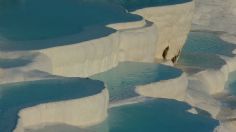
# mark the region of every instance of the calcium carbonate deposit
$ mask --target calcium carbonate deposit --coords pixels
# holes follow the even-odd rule
[[[236,50],[236,39],[235,35],[236,19],[236,2],[229,0],[223,1],[215,0],[89,0],[0,0],[0,132],[136,132],[140,131],[183,132],[235,132],[236,109],[235,80],[236,60],[235,56]]]

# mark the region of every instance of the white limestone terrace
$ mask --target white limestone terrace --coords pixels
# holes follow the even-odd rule
[[[176,61],[190,29],[193,12],[194,1],[182,1],[165,4],[163,5],[158,3],[154,6],[147,5],[126,11],[124,5],[111,2],[80,1],[74,0],[70,3],[60,0],[30,0],[22,1],[14,0],[12,1],[2,2],[6,8],[0,8],[0,58],[3,63],[0,64],[0,76],[2,83],[7,83],[34,80],[41,80],[28,83],[31,85],[46,85],[42,79],[52,78],[52,75],[68,77],[87,77],[102,72],[106,71],[117,66],[120,62],[127,61],[152,62],[156,59],[160,59]],[[12,119],[17,118],[16,114],[20,109],[24,108],[19,114],[19,120],[14,132],[23,132],[25,127],[33,127],[39,124],[44,125],[48,123],[64,123],[77,126],[85,126],[97,123],[105,119],[108,100],[108,93],[103,84],[103,89],[98,92],[90,89],[94,86],[81,89],[88,90],[94,94],[85,95],[78,99],[78,96],[71,100],[73,98],[63,98],[55,100],[45,100],[45,102],[37,102],[31,103],[15,108],[9,112],[14,112]],[[2,120],[3,130],[12,131],[16,122],[13,124],[6,124],[5,120]],[[15,84],[5,84],[1,91],[5,89],[14,90],[21,90],[17,88],[7,88],[11,86]],[[88,83],[89,79],[79,79],[81,83],[87,82],[84,86],[93,85]],[[4,102],[4,98],[11,100],[10,96],[4,96],[4,94],[0,96]],[[23,85],[23,89],[29,87],[24,87],[25,83],[16,83],[16,86],[19,84]],[[3,116],[8,116],[9,113],[3,113]],[[17,95],[27,97],[28,94]],[[40,114],[36,116],[34,112],[39,112]],[[84,104],[88,102],[93,104],[90,105]],[[54,95],[59,98],[64,96]],[[80,94],[80,92],[74,92],[74,94]],[[73,112],[73,108],[79,109]],[[35,94],[38,92],[29,92]],[[67,120],[66,117],[72,117]],[[63,116],[56,116],[61,114]]]
[[[42,71],[49,72],[56,75],[74,77],[78,76],[85,77],[101,72],[105,71],[114,67],[121,61],[130,61],[153,62],[156,58],[167,59],[176,61],[190,29],[194,3],[193,1],[178,1],[171,3],[162,5],[158,0],[154,6],[147,5],[130,10],[131,12],[126,12],[124,8],[118,4],[111,2],[96,2],[96,9],[90,10],[95,5],[92,0],[87,2],[82,1],[73,5],[72,9],[68,9],[71,5],[63,5],[63,0],[57,1],[56,9],[61,9],[62,5],[65,6],[66,11],[73,14],[64,18],[63,13],[54,18],[53,12],[45,15],[47,10],[49,10],[54,1],[52,0],[43,10],[42,15],[39,12],[26,14],[24,13],[33,8],[38,9],[38,6],[42,5],[45,1],[36,2],[34,1],[29,2],[27,1],[17,3],[16,9],[9,10],[2,8],[3,12],[0,17],[5,21],[0,22],[1,28],[1,52],[8,52],[16,50],[39,52],[46,57],[45,63],[51,65],[46,69],[42,69]],[[29,15],[26,20],[22,19],[16,27],[12,26],[14,21],[19,18],[7,15],[14,13],[15,10],[20,12],[20,16],[24,17]],[[46,24],[39,24],[37,20],[39,19],[46,23],[47,21],[42,17],[44,15],[49,19],[51,17],[55,19],[52,23]],[[69,22],[65,22],[60,20],[68,18]],[[75,14],[77,6],[81,9]],[[106,14],[101,15],[95,15],[100,12]],[[27,6],[23,10],[19,7]],[[40,15],[36,20],[35,15]],[[86,16],[86,20],[80,18]],[[146,2],[142,1],[139,5]],[[128,6],[133,4],[129,2]],[[73,28],[74,25],[79,28]],[[46,32],[55,29],[55,31]],[[32,17],[31,21],[27,20]],[[35,27],[40,30],[36,31]],[[65,24],[70,26],[63,26]],[[48,29],[44,27],[50,27]]]
[[[215,97],[218,94],[223,94],[227,93],[225,87],[227,80],[228,82],[228,77],[230,73],[236,70],[235,59],[235,51],[236,47],[235,42],[231,43],[221,40],[220,37],[221,34],[217,33],[203,32],[192,32],[183,51],[182,57],[179,62],[189,66],[197,64],[196,66],[198,70],[193,69],[189,69],[185,72],[190,73],[188,78],[189,82],[188,84],[187,95],[185,101],[195,107],[208,111],[214,118],[219,120],[221,124],[215,131],[218,132],[233,132],[235,129],[235,120],[234,122],[235,114],[235,110],[223,104],[220,100]],[[189,58],[188,53],[196,55]],[[201,53],[204,57],[198,57]],[[194,61],[188,61],[190,60],[196,60]],[[192,70],[196,70],[193,73]]]
[[[64,123],[70,125],[81,127],[90,125],[98,123],[106,119],[107,114],[107,110],[109,98],[108,92],[103,82],[89,79],[75,78],[61,78],[55,79],[53,79],[36,81],[19,83],[15,83],[3,85],[0,86],[0,118],[1,116],[0,125],[0,130],[4,132],[10,132],[14,130],[14,132],[24,132],[24,129],[38,125],[42,125],[54,123]]]
[[[236,1],[234,0],[223,0],[225,1],[217,0],[195,0],[196,6],[194,15],[193,20],[193,30],[214,31],[219,33],[220,32],[219,36],[224,40],[231,43],[236,43]],[[217,73],[215,70],[207,72],[211,75],[206,77],[208,78],[213,77],[212,80],[208,79],[209,82],[212,82],[211,87],[217,82],[218,86],[220,84],[217,91],[219,91],[223,89],[222,84],[223,86],[225,82],[228,78],[228,73],[231,71],[235,71],[235,55],[230,57],[220,57],[227,62],[226,63]],[[215,131],[223,132],[227,131],[228,132],[234,132],[236,128],[235,129],[236,124],[234,120],[228,120],[222,119],[221,126]],[[224,113],[221,118],[233,118],[234,116],[233,110],[229,110],[231,111],[221,112]],[[230,113],[230,117],[229,115],[225,117],[225,113],[228,113],[226,112]],[[235,51],[231,51],[233,52],[228,52],[235,54]],[[201,74],[208,74],[205,72]],[[219,74],[221,74],[221,78],[220,79]],[[204,83],[206,84],[206,80]]]

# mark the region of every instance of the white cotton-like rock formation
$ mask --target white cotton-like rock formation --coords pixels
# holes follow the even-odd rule
[[[216,128],[215,128],[214,132],[235,132],[236,126],[236,121],[223,121],[225,122],[220,122],[220,125]]]
[[[69,45],[50,48],[39,50],[39,52],[45,55],[49,58],[52,67],[52,71],[50,73],[57,75],[73,77],[75,76],[84,77],[90,76],[97,73],[105,71],[114,67],[121,61],[129,61],[152,62],[157,58],[165,59],[169,59],[177,58],[184,44],[190,29],[193,12],[194,5],[193,1],[181,4],[166,6],[145,8],[131,13],[139,14],[149,21],[142,20],[137,22],[126,23],[122,23],[107,25],[111,27],[118,30],[117,31],[105,37],[100,38]],[[167,47],[170,47],[166,51],[166,55],[163,57],[163,53]]]
[[[196,5],[195,8],[195,12],[193,20],[194,28],[195,29],[217,31],[223,31],[229,33],[236,34],[236,1],[234,0],[195,0]]]
[[[19,73],[19,76],[12,82],[25,81],[29,78],[21,77],[21,73],[27,72],[31,69],[37,70],[60,76],[71,77],[87,77],[97,73],[103,72],[117,66],[119,62],[126,61],[153,62],[157,59],[164,59],[176,61],[181,50],[184,44],[190,29],[194,5],[194,1],[173,5],[151,7],[147,7],[130,13],[141,15],[144,19],[138,21],[128,22],[110,24],[106,26],[118,30],[108,35],[103,37],[75,43],[69,45],[59,46],[44,49],[29,51],[38,53],[37,57],[33,59],[32,63],[25,66],[7,69],[1,69],[1,76],[5,76],[3,83],[8,83],[12,81],[8,79],[14,73]],[[83,33],[70,37],[73,38],[86,36],[87,32],[91,31],[91,29],[96,30],[101,30],[97,27],[91,28],[85,28]],[[42,43],[46,43],[46,41],[42,41]],[[100,32],[106,32],[105,30]]]
[[[166,59],[171,59],[177,55],[178,55],[182,48],[185,43],[188,34],[191,28],[191,24],[193,15],[194,11],[194,1],[190,1],[182,4],[170,5],[169,6],[151,7],[137,10],[131,13],[137,14],[142,16],[147,20],[151,21],[152,22],[157,26],[158,31],[157,38],[158,36],[157,47],[155,57],[159,59],[163,59],[162,55],[164,50],[169,46],[169,50]]]
[[[143,96],[150,97],[159,98],[176,99],[174,100],[184,101],[186,96],[186,92],[188,87],[188,79],[185,73],[182,73],[180,76],[173,79],[166,80],[162,80],[158,82],[153,83],[141,86],[137,86],[137,87],[135,90],[137,93]]]
[[[132,29],[124,29],[111,34],[105,37],[100,38],[79,43],[65,46],[53,47],[54,48],[43,49],[38,51],[50,58],[50,62],[52,65],[52,69],[51,73],[54,74],[64,76],[75,77],[79,76],[84,77],[90,76],[97,73],[103,72],[116,66],[117,66],[120,61],[131,61],[133,60],[145,62],[149,61],[154,61],[154,56],[156,47],[156,43],[157,39],[155,35],[157,31],[156,27],[150,22],[146,22],[146,25],[143,27],[139,27]],[[64,52],[69,51],[71,52]]]
[[[66,124],[72,126],[80,127],[84,127],[94,125],[101,122],[106,119],[109,99],[108,90],[105,88],[102,92],[95,95],[81,98],[72,100],[55,102],[42,104],[35,106],[23,109],[19,112],[19,117],[16,128],[15,128],[14,132],[24,132],[26,128],[27,129],[37,129],[37,126],[41,126],[42,128],[45,124],[45,126],[49,124]]]
[[[194,108],[190,108],[192,109],[187,110],[187,112],[194,114],[198,114],[197,110]]]
[[[118,65],[119,62],[126,61],[153,62],[157,59],[165,59],[170,60],[174,58],[175,61],[184,44],[190,29],[194,6],[194,2],[193,1],[182,4],[171,5],[156,7],[149,7],[132,12],[132,13],[140,15],[144,18],[143,20],[134,22],[118,23],[108,25],[106,26],[118,30],[108,35],[100,38],[92,39],[73,44],[31,51],[27,51],[20,53],[12,52],[6,53],[0,52],[2,58],[7,58],[11,57],[16,58],[21,58],[23,54],[30,55],[35,54],[30,63],[21,66],[10,68],[0,68],[0,83],[7,83],[31,80],[36,80],[42,78],[37,76],[34,78],[30,76],[38,73],[33,71],[35,70],[46,73],[43,78],[48,75],[56,75],[66,77],[87,77],[97,73],[106,71]],[[96,124],[104,120],[107,115],[109,97],[107,88],[100,93],[96,95],[77,99],[41,104],[27,108],[22,109],[19,113],[19,118],[14,132],[24,132],[26,128],[35,129],[38,125],[43,126],[47,124],[64,124],[74,126],[83,127]],[[152,84],[143,87],[154,91],[150,96],[147,91],[147,96],[184,100],[186,94],[187,82],[186,75],[182,74],[181,76],[175,79]],[[175,86],[167,89],[167,85]],[[142,92],[141,88],[138,88],[138,92]]]
[[[189,84],[185,101],[193,106],[209,112],[212,116],[213,117],[217,119],[223,107],[222,107],[221,103],[214,98],[213,95],[223,92],[230,73],[231,72],[236,70],[236,57],[229,57],[221,56],[221,58],[225,60],[226,64],[224,65],[219,69],[207,69],[198,73],[189,76]]]

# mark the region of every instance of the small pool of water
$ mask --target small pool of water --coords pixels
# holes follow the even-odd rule
[[[30,60],[22,59],[0,59],[0,68],[10,68],[22,66],[26,65],[32,62]]]
[[[109,132],[146,132],[144,131],[153,132],[159,132],[157,131],[164,132],[212,132],[214,128],[218,125],[218,121],[214,120],[210,118],[198,115],[194,115],[186,112],[186,110],[190,108],[187,104],[171,100],[152,100],[141,103],[113,108],[109,110],[109,116],[108,120],[109,128]]]
[[[213,69],[217,69],[221,68],[221,66],[225,64],[225,63],[226,62],[217,55],[222,55],[231,57],[233,56],[232,52],[236,47],[236,45],[226,42],[220,39],[217,34],[208,32],[190,32],[189,36],[183,49],[180,57],[178,61],[179,66],[180,65],[192,67],[197,67],[202,69],[206,69],[210,68]]]
[[[157,82],[161,80],[165,80],[178,77],[182,74],[182,71],[171,67],[158,64],[147,63],[130,62],[126,62],[119,64],[118,67],[117,67],[106,72],[100,73],[91,77],[92,79],[99,80],[103,81],[108,87],[110,95],[110,100],[112,101],[124,99],[131,97],[137,96],[137,95],[134,90],[135,90],[135,86],[141,85],[148,84],[152,82]]]
[[[12,131],[16,125],[17,118],[18,118],[17,114],[21,109],[39,104],[44,103],[59,101],[80,98],[93,95],[99,93],[104,89],[104,85],[102,82],[89,79],[71,78],[65,79],[56,79],[36,81],[30,82],[18,83],[12,84],[0,85],[0,132],[12,132]]]
[[[55,46],[60,45],[64,45],[70,43],[74,43],[97,38],[103,37],[115,32],[115,30],[104,26],[109,24],[122,22],[137,21],[142,19],[142,17],[132,14],[126,12],[124,8],[119,5],[114,4],[110,2],[99,1],[75,0],[8,0],[1,0],[0,9],[0,50],[16,50],[37,49],[46,48]],[[62,43],[56,42],[46,43],[38,42],[35,40],[44,40],[64,37],[72,35],[76,35],[73,41],[69,37],[69,40],[63,40],[66,41]],[[20,41],[32,41],[33,39],[37,42],[28,43],[23,43]]]
[[[229,43],[220,39],[217,33],[209,32],[190,32],[190,33],[187,40],[185,45],[182,51],[183,53],[187,52],[188,53],[202,53],[207,54],[205,53],[212,54],[216,54],[228,56],[233,56],[232,52],[236,47],[236,45],[234,44]]]

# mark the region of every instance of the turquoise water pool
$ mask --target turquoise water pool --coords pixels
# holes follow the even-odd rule
[[[161,80],[165,80],[173,78],[180,76],[182,72],[179,70],[171,67],[158,64],[147,63],[129,62],[124,62],[119,65],[115,68],[106,72],[101,73],[93,76],[90,78],[103,81],[108,87],[110,95],[110,100],[115,101],[113,100],[118,100],[132,97],[137,96],[137,95],[134,90],[135,90],[135,86],[147,84],[154,82],[157,82]]]
[[[140,16],[128,13],[126,10],[132,11],[138,9],[153,6],[157,6],[177,4],[189,1],[191,0],[87,0],[89,1],[81,0],[12,0],[1,0],[0,7],[0,50],[32,50],[64,45],[81,42],[106,36],[117,31],[113,29],[105,26],[113,23],[138,21],[143,18]]]
[[[229,56],[231,57],[233,56],[232,52],[236,47],[236,45],[226,42],[220,39],[217,34],[208,32],[190,32],[189,36],[184,47],[183,47],[181,55],[177,63],[185,66],[196,67],[200,68],[205,69],[209,68],[218,69],[223,65],[225,64],[225,61],[218,56],[219,55]]]
[[[216,54],[228,56],[233,56],[232,52],[236,47],[236,45],[234,44],[229,43],[220,39],[217,33],[209,32],[190,32],[189,36],[185,45],[182,51],[183,52],[201,53],[206,54]]]
[[[71,78],[65,79],[57,79],[45,80],[30,82],[18,83],[12,84],[0,85],[0,132],[12,132],[12,131],[16,125],[16,122],[18,117],[17,115],[18,111],[24,108],[36,105],[43,103],[73,99],[89,96],[96,94],[100,92],[104,89],[104,85],[102,82],[89,79]]]
[[[118,107],[113,108],[109,110],[108,125],[109,123],[109,132],[212,132],[214,128],[218,125],[218,121],[214,120],[210,118],[199,115],[194,115],[186,112],[186,110],[190,108],[187,104],[179,102],[172,100],[152,100],[141,103],[135,104]]]
[[[142,17],[135,15],[127,13],[124,8],[119,5],[113,4],[108,2],[96,1],[72,0],[14,0],[5,0],[1,3],[0,14],[0,50],[21,50],[38,49],[51,47],[55,46],[81,42],[87,40],[103,37],[115,32],[115,30],[104,26],[109,24],[123,22],[142,20]],[[76,35],[77,36],[62,41],[42,42],[40,43],[35,40],[44,40],[64,37],[72,35]],[[17,41],[32,41],[32,40],[36,41],[31,43],[21,43]]]
[[[116,2],[121,4],[122,5],[129,11],[134,11],[138,9],[141,9],[146,7],[150,7],[161,6],[170,5],[179,4],[192,1],[193,0],[110,0],[112,1],[116,1]]]
[[[9,68],[23,66],[28,64],[32,62],[32,61],[25,59],[0,59],[0,68]]]

